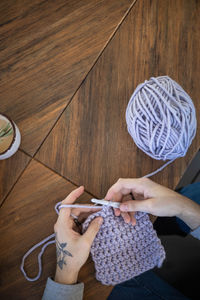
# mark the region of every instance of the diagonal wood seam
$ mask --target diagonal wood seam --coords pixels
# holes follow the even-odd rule
[[[21,172],[12,186],[5,196],[3,198],[0,204],[0,209],[6,201],[6,200],[13,190],[16,184],[17,184],[21,177],[24,173],[25,171],[28,167],[32,160],[33,160],[31,156],[26,153],[20,149],[21,150],[17,150],[25,153],[25,155],[26,155],[30,157],[30,159],[26,166]]]
[[[23,175],[26,170],[29,166],[32,161],[36,161],[48,169],[64,179],[75,186],[78,187],[78,185],[72,181],[70,179],[63,176],[56,171],[54,170],[37,159],[35,157],[42,146],[56,125],[66,110],[73,100],[75,96],[88,76],[89,74],[95,66],[105,50],[110,43],[121,26],[131,11],[138,0],[133,0],[132,4],[130,6],[113,32],[108,40],[103,47],[96,59],[94,63],[89,70],[75,91],[63,110],[57,118],[55,122],[35,152],[36,153],[32,156],[22,149],[20,148],[19,150],[29,157],[31,158],[24,169],[19,175],[15,182],[11,188],[5,196],[0,205],[0,207],[2,207],[6,200],[13,190],[15,186]],[[86,190],[84,191],[93,197],[97,198],[97,196],[93,195],[93,194]]]
[[[30,157],[30,161],[27,164],[27,165],[22,171],[19,175],[15,182],[11,188],[5,196],[0,204],[0,208],[2,207],[6,200],[13,190],[15,186],[23,175],[27,168],[28,168],[32,161],[34,161],[38,163],[51,172],[52,172],[58,176],[62,178],[67,182],[72,184],[73,185],[78,188],[79,186],[68,178],[65,177],[60,174],[59,173],[48,166],[47,166],[38,160],[39,159],[33,158],[23,150],[20,149],[20,151],[24,153],[26,155]],[[84,192],[88,194],[93,198],[98,198],[98,197],[94,195],[90,192],[84,188]]]
[[[81,87],[84,81],[85,81],[89,74],[95,66],[105,50],[110,43],[121,26],[138,0],[133,0],[133,2],[128,9],[115,29],[108,40],[105,44],[94,62],[94,63],[89,70],[71,97],[71,98],[63,110],[57,118],[55,122],[49,131],[46,136],[38,147],[35,153],[32,157],[35,158],[35,157],[46,140],[58,122],[66,110],[73,100],[75,96]],[[25,150],[24,153],[26,153]]]

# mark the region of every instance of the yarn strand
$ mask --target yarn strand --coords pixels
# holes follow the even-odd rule
[[[42,256],[47,246],[48,246],[51,244],[55,243],[55,239],[51,241],[50,240],[50,239],[55,238],[55,233],[50,235],[38,243],[28,250],[24,256],[23,255],[22,262],[20,268],[22,272],[23,273],[25,278],[29,281],[35,281],[39,279],[41,275],[42,269],[42,261],[41,263]],[[38,264],[39,268],[38,273],[34,278],[29,277],[25,271],[24,268],[24,264],[27,257],[36,249],[41,246],[42,244],[43,246],[38,256]]]
[[[162,166],[156,170],[148,174],[143,176],[143,178],[148,178],[160,172],[161,171],[175,160],[176,159],[169,161]]]
[[[20,268],[25,278],[29,281],[35,281],[39,279],[41,275],[42,271],[42,256],[46,248],[50,245],[56,243],[55,239],[55,233],[53,233],[41,241],[36,244],[26,252],[22,259],[22,262]],[[35,250],[42,245],[44,245],[43,246],[39,254],[38,255],[38,274],[34,277],[32,278],[28,276],[24,269],[24,264],[27,257]],[[61,208],[92,208],[96,209],[103,208],[100,206],[91,205],[71,204],[62,204],[62,202],[58,202],[55,206],[55,210],[58,215]],[[53,240],[50,239],[54,238]]]

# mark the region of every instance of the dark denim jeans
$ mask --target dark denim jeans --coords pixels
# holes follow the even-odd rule
[[[183,295],[177,290],[171,286],[166,282],[160,278],[152,271],[148,271],[130,280],[117,285],[113,289],[107,300],[164,300],[188,300],[188,298]]]

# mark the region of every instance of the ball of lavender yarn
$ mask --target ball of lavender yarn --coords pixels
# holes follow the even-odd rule
[[[153,228],[153,226],[146,213],[138,212],[135,215],[137,223],[135,226],[125,223],[121,216],[117,217],[115,216],[112,207],[104,206],[101,211],[90,215],[83,224],[83,232],[85,232],[91,221],[98,216],[103,216],[103,223],[93,242],[91,249],[92,258],[95,264],[96,274],[96,279],[102,282],[102,284],[109,285],[114,285],[130,279],[146,271],[155,267],[155,266],[160,267],[165,257],[165,252],[160,240],[157,236],[156,232]]]
[[[128,131],[137,146],[148,155],[157,160],[173,160],[179,157],[184,157],[196,133],[197,122],[196,119],[195,108],[191,99],[179,84],[167,76],[161,76],[156,78],[153,77],[138,86],[131,97],[126,110],[126,119]]]

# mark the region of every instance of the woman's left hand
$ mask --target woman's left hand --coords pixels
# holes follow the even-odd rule
[[[89,214],[98,211],[98,209],[94,209],[76,208],[73,209],[69,208],[61,208],[56,224],[54,225],[54,229],[56,236],[57,267],[56,270],[55,281],[64,284],[73,284],[77,282],[79,270],[84,264],[88,258],[91,246],[95,237],[98,232],[103,221],[102,217],[95,218],[91,223],[86,232],[82,236],[78,231],[78,229],[71,214],[77,216],[80,221],[84,214]],[[81,186],[70,193],[65,200],[62,201],[62,204],[70,204],[74,203],[77,198],[84,192],[84,188],[85,187]]]

